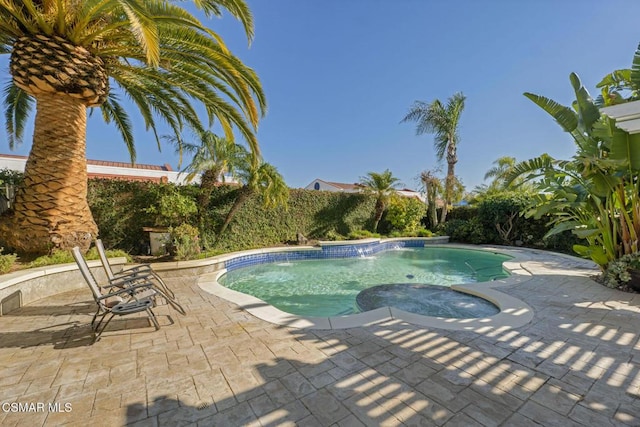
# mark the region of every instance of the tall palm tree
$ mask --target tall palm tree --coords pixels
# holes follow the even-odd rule
[[[249,153],[245,147],[229,139],[217,135],[208,130],[199,135],[197,143],[180,142],[176,137],[167,137],[168,141],[177,146],[178,150],[194,153],[192,160],[182,171],[187,173],[186,180],[190,182],[200,176],[200,191],[197,199],[198,205],[198,221],[201,240],[204,247],[208,247],[205,219],[213,190],[218,183],[224,183],[226,174],[234,175],[237,168],[241,168],[244,161],[248,160],[255,164],[256,153]]]
[[[447,171],[445,183],[445,203],[442,210],[440,222],[444,222],[447,215],[448,205],[451,204],[455,183],[455,165],[458,161],[457,152],[457,146],[460,141],[458,130],[461,113],[464,108],[465,96],[461,93],[457,93],[448,99],[446,106],[438,99],[429,104],[421,101],[416,101],[402,121],[403,122],[411,121],[417,123],[416,134],[421,135],[427,133],[434,133],[434,144],[438,161],[443,160],[446,153]]]
[[[272,208],[280,205],[286,206],[289,195],[289,190],[283,178],[274,166],[270,164],[260,160],[256,163],[249,152],[244,161],[237,169],[237,177],[242,184],[238,194],[218,233],[217,240],[222,236],[239,210],[252,195],[257,194],[261,196],[263,204],[266,208]]]
[[[16,198],[13,212],[1,219],[0,232],[5,245],[25,253],[41,253],[79,245],[86,250],[98,231],[87,203],[86,142],[86,116],[88,107],[99,107],[105,121],[116,125],[135,162],[135,151],[130,119],[120,99],[123,94],[139,109],[147,128],[157,136],[156,119],[160,118],[178,138],[185,124],[199,131],[204,130],[195,108],[200,106],[208,122],[217,121],[231,140],[235,127],[254,151],[259,152],[254,130],[266,104],[260,82],[254,71],[247,67],[227,49],[221,37],[184,9],[167,0],[2,0],[0,4],[0,53],[11,54],[10,71],[13,78],[5,90],[5,117],[11,147],[20,142],[26,119],[35,103],[36,111],[32,149],[26,166],[24,185]],[[240,20],[250,41],[253,33],[252,16],[244,0],[199,0],[192,2],[207,15],[220,15],[223,8]]]
[[[364,177],[360,177],[360,183],[365,187],[365,191],[372,193],[376,196],[376,202],[374,210],[374,217],[373,232],[377,231],[378,225],[390,198],[400,184],[398,178],[394,177],[391,171],[388,169],[381,173],[370,172]]]

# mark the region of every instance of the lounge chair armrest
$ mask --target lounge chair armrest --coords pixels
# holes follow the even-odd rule
[[[127,294],[132,295],[138,292],[143,289],[153,289],[154,284],[147,282],[142,282],[144,283],[135,284],[128,286],[124,288],[119,288],[115,291],[111,291],[112,287],[109,288],[111,292],[102,295],[97,299],[102,300],[114,296],[118,296],[122,294]]]
[[[152,276],[151,274],[145,274],[139,273],[141,274],[136,274],[126,275],[118,277],[111,279],[109,285],[105,287],[117,287],[128,286],[132,284],[138,283],[141,281],[149,282]]]

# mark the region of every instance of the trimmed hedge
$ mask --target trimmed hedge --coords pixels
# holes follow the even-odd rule
[[[259,196],[252,196],[240,209],[227,230],[217,243],[216,248],[227,250],[238,250],[276,245],[296,241],[297,232],[313,239],[335,239],[336,235],[345,236],[354,231],[364,229],[370,224],[375,204],[375,197],[366,194],[340,193],[309,190],[291,189],[287,208],[264,209]],[[142,227],[162,225],[162,218],[150,208],[157,206],[162,196],[176,192],[196,200],[200,188],[194,185],[182,186],[144,182],[101,180],[91,179],[89,183],[89,204],[100,231],[100,236],[107,247],[119,248],[131,253],[142,253],[148,238]],[[237,194],[239,187],[221,186],[214,189],[208,211],[205,216],[205,227],[209,232],[209,241],[215,241],[215,231],[219,229]],[[197,227],[197,215],[192,215],[187,222]]]

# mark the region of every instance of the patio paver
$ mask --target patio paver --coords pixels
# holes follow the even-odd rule
[[[500,288],[502,292],[522,300],[534,309],[533,321],[517,329],[491,329],[481,333],[427,328],[392,320],[371,326],[340,330],[302,330],[270,324],[199,288],[194,277],[166,279],[189,313],[185,318],[160,305],[156,310],[163,328],[155,332],[146,319],[115,319],[99,341],[92,345],[89,326],[94,305],[88,288],[49,297],[0,317],[0,426],[116,425],[159,426],[191,425],[206,426],[335,426],[410,425],[461,426],[595,425],[640,426],[640,296],[608,289],[590,280],[586,269],[575,270],[581,261],[533,251],[530,260],[521,265],[535,276],[529,281]],[[21,412],[13,411],[11,403],[22,403]]]

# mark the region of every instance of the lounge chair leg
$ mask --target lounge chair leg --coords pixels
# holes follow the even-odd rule
[[[152,322],[155,327],[156,331],[160,329],[160,327],[159,323],[158,323],[155,315],[151,309],[152,308],[147,308],[147,311]]]
[[[111,314],[111,315],[105,323],[102,328],[97,334],[97,335],[99,338],[104,331],[108,325],[115,315],[113,314]]]

